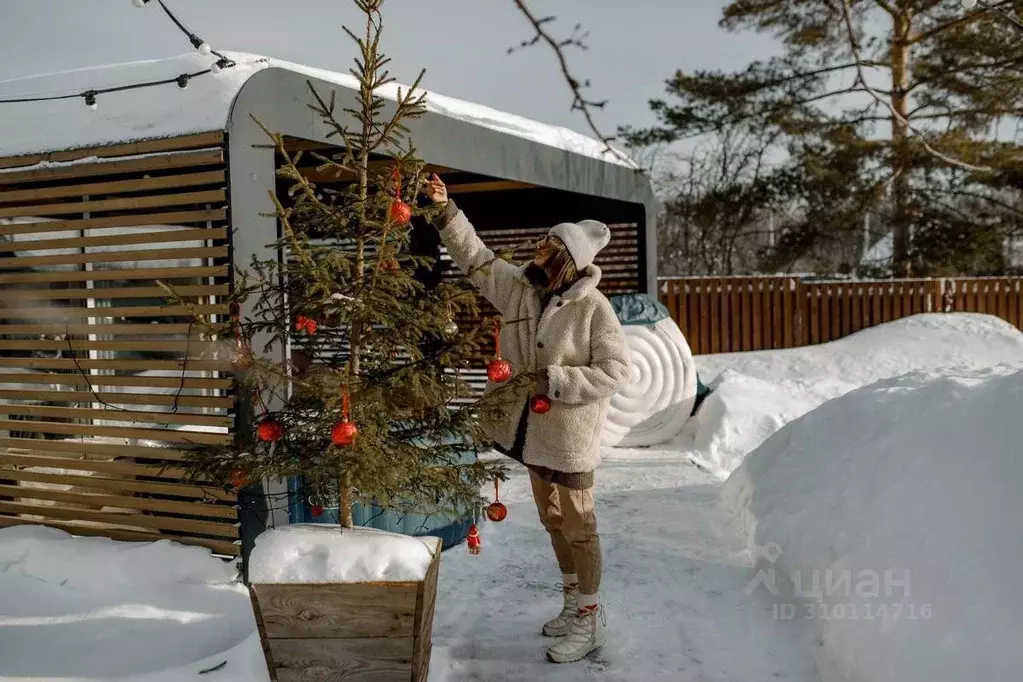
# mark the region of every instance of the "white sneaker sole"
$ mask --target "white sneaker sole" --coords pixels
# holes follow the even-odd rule
[[[592,653],[606,644],[606,637],[594,643],[593,646],[585,650],[580,650],[570,655],[560,655],[548,649],[547,658],[551,662],[559,664],[578,662],[585,658]]]

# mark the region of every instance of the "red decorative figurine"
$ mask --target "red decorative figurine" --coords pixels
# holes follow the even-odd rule
[[[495,330],[495,353],[496,357],[488,364],[487,373],[489,380],[496,383],[502,383],[507,381],[512,378],[513,370],[511,364],[507,361],[501,358],[500,347],[500,327]]]
[[[479,555],[481,548],[481,541],[478,529],[476,525],[472,524],[469,529],[467,540],[467,548],[469,553],[473,555]]]
[[[257,437],[264,442],[275,442],[280,440],[284,434],[284,428],[278,420],[270,417],[261,420],[257,426]]]
[[[551,408],[551,402],[547,395],[535,395],[531,397],[529,405],[531,411],[537,414],[546,414]]]
[[[349,414],[350,402],[347,386],[343,387],[342,412],[342,419],[333,426],[331,433],[331,439],[334,444],[339,447],[343,447],[351,445],[355,440],[358,433],[358,430],[355,424],[349,420]]]
[[[495,478],[495,501],[488,506],[486,512],[488,518],[493,522],[502,522],[507,516],[507,509],[505,505],[499,501],[499,480]]]

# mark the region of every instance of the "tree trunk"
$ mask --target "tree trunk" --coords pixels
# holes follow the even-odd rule
[[[908,148],[910,137],[907,122],[909,108],[908,93],[910,82],[910,43],[911,21],[907,10],[902,10],[894,20],[894,33],[891,45],[890,57],[892,80],[892,106],[898,116],[892,115],[893,182],[892,193],[894,207],[892,227],[893,238],[892,271],[894,277],[911,277],[912,265],[909,258],[910,230],[912,222],[910,180],[910,170],[908,166]]]
[[[351,478],[350,474],[344,474],[340,483],[338,500],[339,504],[339,523],[341,527],[350,529],[354,527],[352,508],[353,507]]]

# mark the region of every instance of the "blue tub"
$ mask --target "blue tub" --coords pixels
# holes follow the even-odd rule
[[[353,521],[355,525],[414,536],[429,536],[438,537],[443,541],[442,551],[461,544],[466,538],[471,524],[480,522],[479,516],[470,510],[459,516],[440,514],[431,515],[407,514],[403,516],[396,512],[383,509],[375,504],[367,505],[357,503],[353,507]],[[308,500],[298,492],[303,488],[303,479],[299,475],[288,479],[289,500],[289,523],[313,523],[338,524],[338,506],[324,506],[324,512],[318,517],[313,517]],[[477,455],[475,449],[467,449],[463,457],[464,462],[472,461]]]

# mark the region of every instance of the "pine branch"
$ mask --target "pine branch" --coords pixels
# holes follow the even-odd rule
[[[990,173],[994,170],[985,166],[978,166],[947,155],[933,148],[927,141],[925,135],[916,128],[897,111],[890,101],[884,98],[873,88],[869,84],[866,77],[863,64],[863,59],[853,23],[850,0],[840,0],[846,32],[850,49],[857,65],[856,83],[860,84],[873,99],[888,110],[893,118],[904,126],[929,154],[949,165],[976,172]],[[879,6],[883,5],[882,0],[876,0]]]

